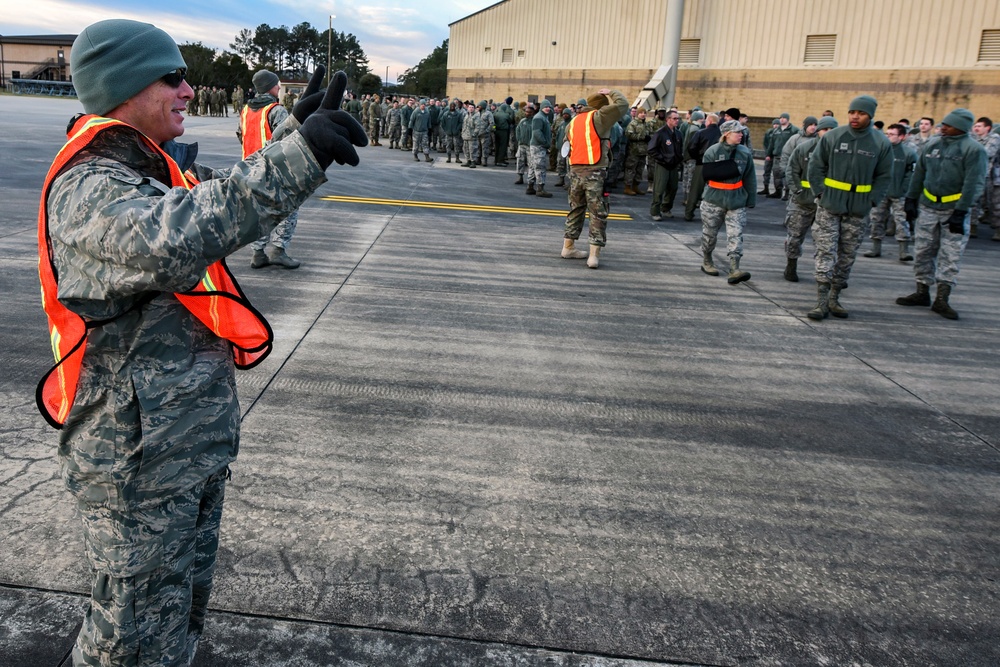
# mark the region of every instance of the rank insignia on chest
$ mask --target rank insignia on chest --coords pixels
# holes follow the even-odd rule
[[[844,143],[840,144],[839,150],[844,151],[845,151],[849,150],[849,144],[847,143]]]

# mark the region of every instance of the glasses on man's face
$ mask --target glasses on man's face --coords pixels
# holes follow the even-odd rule
[[[161,79],[164,83],[173,88],[178,88],[185,79],[186,75],[186,68],[178,68],[162,76]]]

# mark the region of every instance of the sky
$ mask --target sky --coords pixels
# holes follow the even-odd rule
[[[241,29],[253,30],[260,24],[292,27],[305,21],[321,32],[328,29],[331,14],[335,31],[355,34],[368,57],[370,69],[384,80],[388,66],[388,81],[394,82],[396,77],[428,55],[449,36],[448,24],[494,4],[498,0],[369,0],[350,2],[343,0],[175,0],[154,4],[129,0],[0,0],[0,35],[78,34],[89,24],[108,18],[126,18],[152,23],[172,36],[178,43],[199,42],[208,47],[227,50]]]

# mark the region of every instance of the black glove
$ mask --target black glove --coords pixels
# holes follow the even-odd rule
[[[318,90],[326,72],[326,68],[322,65],[317,65],[316,69],[309,82],[305,90],[298,101],[293,107],[291,113],[300,124],[304,123],[305,119],[319,108],[325,93]]]
[[[917,200],[914,198],[906,198],[904,201],[904,205],[905,219],[909,222],[914,221],[918,216],[918,209]]]
[[[339,109],[347,83],[346,73],[338,71],[333,77],[319,108],[315,112],[308,116],[299,131],[316,158],[324,170],[333,162],[357,166],[360,161],[354,146],[363,147],[368,145],[368,138],[360,123],[349,114]]]
[[[965,234],[965,218],[968,212],[955,209],[948,220],[949,231],[953,234]]]

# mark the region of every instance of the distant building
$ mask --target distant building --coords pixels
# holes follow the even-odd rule
[[[791,112],[793,123],[829,108],[844,122],[849,101],[859,93],[874,94],[879,100],[878,116],[887,121],[926,115],[939,119],[956,106],[968,107],[977,115],[1000,112],[1000,4],[993,0],[886,0],[862,5],[854,0],[807,2],[800,0],[747,0],[727,3],[704,0],[685,1],[675,102],[681,108],[722,109],[735,106],[754,117],[770,119],[783,111]],[[504,0],[449,25],[448,94],[465,99],[547,99],[569,103],[602,86],[618,88],[633,100],[662,62],[668,0],[574,0],[570,3]]]
[[[70,81],[69,57],[72,44],[78,35],[52,35],[0,36],[0,86],[7,86],[11,79],[24,79],[54,81]]]

